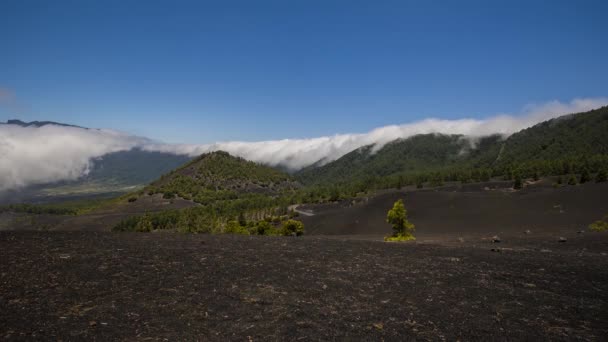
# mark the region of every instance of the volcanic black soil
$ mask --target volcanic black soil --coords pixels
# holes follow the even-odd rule
[[[608,184],[587,184],[556,189],[541,182],[514,193],[502,184],[482,184],[414,191],[389,191],[354,203],[347,202],[297,207],[313,216],[301,215],[307,235],[301,238],[159,233],[112,233],[108,231],[117,219],[151,207],[143,200],[111,210],[56,221],[44,220],[52,229],[73,231],[0,231],[0,340],[15,340],[295,340],[601,340],[608,336],[608,233],[589,232],[586,225],[608,213]],[[391,230],[385,222],[386,212],[397,198],[403,198],[412,222],[416,224],[416,242],[384,243],[381,238]],[[155,210],[177,205],[190,207],[191,202],[167,203],[151,197]],[[26,222],[18,215],[6,221],[2,229],[11,229],[12,222]],[[22,230],[35,228],[35,224],[21,224]]]
[[[549,181],[541,181],[517,192],[510,189],[512,182],[499,182],[472,184],[461,186],[450,186],[434,189],[391,191],[364,199],[355,204],[342,202],[330,204],[299,206],[299,208],[315,214],[311,216],[301,215],[308,235],[371,235],[381,236],[390,234],[392,228],[385,221],[387,212],[397,199],[403,199],[410,219],[416,226],[417,236],[423,237],[440,236],[443,240],[446,236],[457,237],[469,234],[478,235],[498,235],[528,230],[550,234],[563,234],[572,233],[585,228],[592,222],[608,214],[608,183],[588,183],[583,185],[554,188]]]
[[[600,340],[608,336],[608,236],[603,233],[583,233],[562,243],[542,236],[524,236],[495,244],[485,240],[463,241],[458,245],[441,245],[433,243],[388,243],[347,238],[305,238],[195,235],[156,233],[55,232],[0,231],[0,339],[11,340],[38,339],[49,340],[283,340],[472,340]]]

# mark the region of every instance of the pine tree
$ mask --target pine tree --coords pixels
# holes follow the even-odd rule
[[[393,208],[388,211],[387,216],[387,222],[393,226],[393,237],[412,237],[415,229],[415,226],[407,220],[407,212],[404,206],[402,198],[395,202]]]

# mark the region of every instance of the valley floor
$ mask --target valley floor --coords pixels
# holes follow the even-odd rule
[[[300,238],[194,235],[156,233],[60,232],[5,231],[0,233],[0,339],[97,340],[123,339],[182,340],[382,340],[599,340],[608,335],[608,237],[605,233],[570,234],[566,243],[557,242],[555,235],[547,233],[525,234],[514,230],[503,235],[501,244],[492,243],[485,234],[471,234],[465,239],[435,237],[421,238],[415,243],[387,243],[354,237],[309,237]]]

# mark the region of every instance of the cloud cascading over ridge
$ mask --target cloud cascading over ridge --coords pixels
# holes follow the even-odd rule
[[[347,134],[305,139],[290,139],[256,142],[223,142],[202,145],[182,144],[164,144],[145,138],[114,131],[47,125],[40,127],[23,127],[15,125],[0,125],[0,191],[35,184],[66,180],[74,180],[86,174],[90,168],[93,159],[109,153],[139,148],[146,151],[154,151],[193,156],[212,151],[223,150],[246,159],[274,166],[280,165],[296,170],[320,161],[324,163],[332,161],[355,149],[366,145],[375,144],[376,150],[393,140],[426,133],[460,134],[474,138],[494,134],[508,135],[540,122],[566,114],[588,111],[608,104],[608,98],[573,99],[569,104],[554,101],[539,105],[526,106],[520,115],[501,114],[485,119],[462,119],[456,120],[428,119],[408,124],[387,126],[375,129],[367,133]]]
[[[582,112],[608,105],[608,98],[589,98],[585,99],[575,99],[568,103],[554,101],[538,105],[527,105],[520,115],[501,114],[485,119],[469,119],[447,120],[431,118],[416,122],[400,125],[394,125],[377,128],[367,133],[355,134],[339,134],[332,136],[304,139],[290,139],[256,142],[222,142],[205,145],[159,145],[155,144],[143,146],[145,150],[167,152],[194,156],[211,151],[222,150],[247,159],[275,166],[280,165],[296,170],[320,161],[324,163],[330,162],[353,150],[366,145],[375,144],[375,150],[379,149],[387,143],[396,139],[409,137],[419,134],[437,133],[446,134],[459,134],[475,138],[495,134],[501,134],[507,136],[520,130],[549,119],[567,114]]]
[[[148,139],[129,135],[111,130],[100,130],[52,125],[47,125],[40,127],[23,127],[15,125],[0,125],[0,191],[35,184],[67,180],[74,180],[88,173],[93,159],[104,155],[108,153],[127,150],[150,143]]]

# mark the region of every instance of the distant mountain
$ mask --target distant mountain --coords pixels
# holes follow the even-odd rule
[[[137,148],[127,151],[122,151],[107,154],[93,161],[93,166],[87,176],[83,177],[82,181],[107,182],[112,182],[117,184],[132,185],[145,185],[155,180],[162,175],[178,167],[191,160],[192,158],[188,156],[169,153],[146,151]]]
[[[13,125],[17,125],[23,127],[40,127],[48,125],[54,125],[66,127],[74,127],[78,128],[89,129],[84,127],[73,125],[61,123],[50,121],[38,121],[26,122],[16,119],[11,119],[4,123],[0,123],[0,124]]]
[[[124,193],[132,191],[137,187],[142,187],[155,180],[162,175],[178,167],[191,160],[191,156],[159,152],[147,151],[137,148],[129,150],[109,153],[92,160],[89,172],[76,180],[33,185],[26,187],[0,193],[0,203],[29,202],[49,201],[75,197],[106,196],[110,194]],[[9,125],[38,128],[51,125],[65,127],[69,127],[89,130],[89,128],[63,123],[48,121],[36,121],[28,122],[14,119],[0,125]]]
[[[261,194],[273,196],[298,188],[299,184],[289,175],[279,170],[239,158],[222,151],[204,154],[173,171],[163,176],[149,185],[144,191],[162,193],[167,197],[177,196],[202,203],[207,202],[209,198],[220,199],[234,199],[243,194]]]
[[[337,182],[346,182],[371,176],[382,177],[400,174],[419,173],[459,168],[486,168],[503,169],[533,162],[561,160],[567,158],[578,158],[602,155],[608,156],[608,106],[587,112],[568,115],[553,119],[523,130],[504,139],[497,135],[476,139],[471,139],[458,135],[427,134],[414,136],[407,139],[398,139],[375,151],[373,145],[365,146],[349,153],[330,163],[318,167],[310,166],[296,173],[295,178],[306,184],[329,184]]]
[[[139,187],[143,187],[165,174],[191,160],[189,156],[166,153],[145,151],[138,149],[133,150],[110,153],[94,160],[88,174],[76,180],[34,185],[16,190],[0,193],[0,204],[23,202],[47,202],[57,200],[96,197],[105,197],[122,193],[130,192]]]

